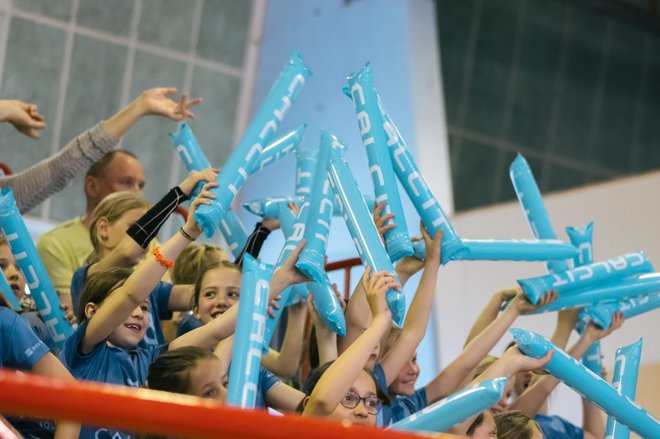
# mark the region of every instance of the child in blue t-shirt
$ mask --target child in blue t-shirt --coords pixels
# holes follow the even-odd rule
[[[46,346],[33,332],[27,323],[13,311],[7,308],[4,300],[0,295],[0,368],[8,368],[26,371],[36,374],[70,380],[74,380],[71,375],[57,358],[50,352]],[[26,438],[32,438],[41,439],[54,436],[55,424],[51,421],[39,420],[20,417],[8,417],[8,421]],[[77,424],[60,423],[57,427],[57,432],[65,437],[76,437],[80,428]]]
[[[78,268],[72,278],[71,289],[71,297],[81,322],[83,311],[79,305],[79,297],[88,275],[113,267],[131,267],[144,257],[145,252],[163,224],[179,204],[188,198],[199,181],[213,181],[217,176],[217,170],[208,169],[198,172],[193,172],[178,186],[169,191],[162,199],[151,208],[141,195],[133,192],[116,192],[105,197],[94,210],[90,216],[90,239],[94,249],[88,260],[88,265]],[[172,318],[172,311],[188,311],[192,291],[192,285],[174,285],[160,281],[149,296],[149,325],[145,337],[141,343],[145,345],[160,345],[165,343],[160,323],[161,319],[168,320]]]
[[[156,247],[132,272],[126,268],[113,268],[90,275],[80,296],[81,320],[79,330],[66,340],[61,356],[72,374],[77,378],[136,387],[142,385],[146,379],[149,365],[164,351],[186,346],[196,346],[209,349],[217,345],[220,341],[233,333],[238,309],[234,307],[212,322],[174,340],[167,346],[138,346],[148,327],[148,296],[184,248],[201,233],[194,215],[199,204],[209,204],[214,195],[209,189],[218,185],[214,182],[207,184],[192,204],[189,216],[182,229],[160,247]],[[294,263],[301,249],[301,244],[271,280],[271,299],[293,283],[305,280],[294,268]],[[95,437],[96,431],[92,428],[84,428],[81,437]]]

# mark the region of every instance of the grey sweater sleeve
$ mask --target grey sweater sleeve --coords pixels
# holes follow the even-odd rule
[[[89,130],[84,132],[71,141],[62,149],[51,157],[43,160],[24,171],[17,174],[0,177],[0,187],[11,187],[13,191],[19,209],[22,214],[27,212],[52,195],[60,191],[81,171],[88,168],[116,146],[118,142],[110,137],[105,131],[101,122]]]

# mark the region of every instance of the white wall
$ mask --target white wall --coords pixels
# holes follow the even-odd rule
[[[563,192],[544,195],[544,202],[559,238],[568,241],[564,231],[565,226],[580,226],[594,220],[594,259],[601,260],[638,249],[642,249],[656,266],[660,267],[660,234],[657,229],[660,207],[657,202],[660,185],[660,171]],[[441,365],[445,365],[459,353],[466,335],[479,312],[493,293],[502,288],[513,285],[516,279],[546,274],[542,263],[487,262],[453,262],[442,268],[435,311],[437,328],[436,341]],[[459,235],[466,238],[530,238],[531,234],[518,202],[476,210],[456,215],[453,220],[454,227]],[[660,362],[660,345],[656,338],[660,331],[660,316],[655,312],[636,317],[625,323],[623,328],[602,341],[604,364],[612,372],[614,363],[614,353],[617,347],[634,341],[641,336],[645,338],[641,363]],[[581,425],[581,406],[575,392],[562,386],[553,400],[551,411],[577,423]],[[554,328],[556,312],[545,315],[521,317],[515,325],[535,331],[550,337]],[[511,338],[506,336],[492,353],[499,355]]]

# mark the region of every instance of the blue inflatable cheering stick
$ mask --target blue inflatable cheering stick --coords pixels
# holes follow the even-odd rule
[[[636,392],[638,374],[641,356],[642,343],[642,339],[630,345],[621,347],[616,351],[612,386],[624,396],[634,400]],[[605,438],[620,439],[627,439],[631,436],[628,428],[618,422],[613,417],[608,417],[606,427]]]
[[[633,402],[629,397],[620,395],[618,391],[597,375],[543,337],[533,332],[517,328],[511,328],[510,331],[522,353],[535,358],[539,358],[547,354],[550,350],[554,350],[554,354],[544,369],[589,400],[618,421],[645,438],[655,438],[660,437],[660,424],[650,413]]]
[[[0,192],[0,228],[25,279],[33,297],[42,319],[48,328],[57,346],[61,349],[65,340],[74,330],[72,326],[64,317],[64,312],[61,308],[61,303],[20,214],[11,189],[3,188]]]

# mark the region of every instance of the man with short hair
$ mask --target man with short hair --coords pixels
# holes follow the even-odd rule
[[[89,219],[92,212],[105,196],[115,192],[126,191],[141,193],[145,183],[143,166],[134,154],[125,150],[115,150],[110,152],[89,168],[85,176],[84,187],[87,202],[85,214],[60,224],[40,237],[37,242],[37,248],[54,286],[60,294],[63,301],[71,306],[70,291],[71,279],[75,270],[84,265],[87,257],[91,254],[93,248],[89,234]]]

